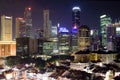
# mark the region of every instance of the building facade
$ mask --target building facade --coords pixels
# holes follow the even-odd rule
[[[0,41],[0,57],[5,57],[12,56],[16,56],[16,41]]]
[[[25,26],[25,37],[33,37],[32,28],[32,24],[31,11],[31,7],[26,7],[24,13]]]
[[[58,45],[59,53],[62,54],[68,54],[70,51],[70,34],[69,30],[65,27],[60,27],[58,31],[58,42],[59,40]]]
[[[78,42],[77,44],[78,40],[78,28],[80,25],[80,14],[81,10],[80,7],[73,7],[72,12],[72,22],[71,35],[71,50],[72,52],[76,52],[77,50],[78,44],[77,46]]]
[[[44,10],[43,13],[43,19],[44,23],[43,21],[44,25],[43,23],[44,30],[43,28],[44,32],[44,38],[49,39],[50,37],[50,25],[49,14],[49,10]]]
[[[84,25],[83,25],[79,27],[78,36],[78,50],[83,50],[81,51],[88,50],[90,46],[90,30],[88,26]]]
[[[31,56],[34,52],[35,54],[35,52],[34,48],[35,50],[34,44],[34,40],[29,37],[23,37],[19,38],[16,38],[16,50],[17,56],[21,56],[22,57],[27,56]]]
[[[90,38],[91,44],[90,49],[91,51],[95,51],[99,50],[100,43],[100,39],[98,34],[98,30],[94,29],[91,29],[90,32]]]
[[[108,29],[106,29],[107,31],[107,50],[111,51],[115,51],[115,44],[113,42],[115,41],[113,41],[116,35],[116,27],[113,26],[113,24],[109,24],[106,28]]]
[[[25,20],[24,19],[19,17],[20,18],[16,18],[16,32],[15,36],[16,38],[25,37],[26,35]]]
[[[101,16],[100,17],[100,23],[101,29],[102,41],[102,45],[105,49],[107,46],[107,27],[105,26],[109,26],[107,25],[111,24],[111,18],[107,15],[103,15]]]
[[[13,41],[12,38],[12,16],[7,16],[3,15],[2,17],[1,15],[1,35],[0,48],[0,57],[14,56],[16,56],[16,41]]]
[[[12,41],[12,16],[7,16],[3,15],[2,17],[1,15],[1,41]]]

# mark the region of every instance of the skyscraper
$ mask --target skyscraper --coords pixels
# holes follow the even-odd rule
[[[116,34],[116,26],[113,26],[113,24],[109,24],[106,28],[108,29],[106,29],[107,31],[107,50],[114,51],[115,49],[115,45],[113,44]]]
[[[78,7],[73,7],[72,12],[73,12],[72,15],[72,20],[73,22],[71,30],[71,50],[74,52],[76,52],[78,48],[78,28],[80,25],[80,13],[81,9]]]
[[[101,29],[102,41],[102,45],[103,47],[107,47],[107,30],[106,26],[109,26],[107,25],[111,23],[111,18],[107,15],[103,15],[101,16],[100,17],[100,23]]]
[[[73,7],[72,11],[73,11],[72,15],[73,13],[72,17],[73,23],[73,28],[78,28],[80,25],[80,11],[81,11],[80,7]]]
[[[1,35],[0,48],[0,56],[2,57],[11,56],[15,56],[16,54],[16,42],[12,40],[12,16],[7,16],[3,15],[2,17],[1,15]]]
[[[12,41],[12,16],[7,16],[3,15],[2,17],[1,15],[1,41]]]
[[[43,13],[44,25],[43,23],[44,29],[44,37],[47,39],[51,38],[50,37],[50,25],[49,14],[49,10],[44,10]]]
[[[70,37],[69,30],[65,27],[59,27],[58,32],[58,37],[59,43],[58,41],[59,50],[60,54],[68,54],[70,50]]]
[[[25,10],[24,14],[25,26],[25,33],[26,35],[24,36],[28,37],[32,37],[32,25],[31,12],[31,7],[26,7]]]
[[[25,37],[26,36],[25,32],[26,32],[25,24],[25,20],[22,18],[16,18],[16,35],[15,33],[16,37],[16,38]]]
[[[90,36],[91,44],[90,49],[91,51],[95,51],[99,50],[100,43],[100,39],[98,34],[98,30],[96,29],[91,29],[90,32]]]

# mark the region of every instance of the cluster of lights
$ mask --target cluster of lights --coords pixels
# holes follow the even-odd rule
[[[59,32],[69,32],[69,30],[65,27],[60,27],[59,30]]]

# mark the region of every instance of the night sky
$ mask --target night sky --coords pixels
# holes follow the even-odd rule
[[[4,14],[9,16],[13,16],[13,17],[15,21],[15,17],[23,17],[23,15],[25,7],[30,6],[32,7],[32,14],[33,24],[33,28],[41,27],[42,29],[43,23],[43,10],[45,9],[49,9],[50,11],[50,20],[52,20],[53,25],[57,25],[57,23],[59,23],[62,25],[60,26],[71,27],[72,23],[72,8],[75,6],[79,6],[81,9],[81,25],[84,24],[88,25],[91,29],[92,28],[100,29],[99,22],[99,16],[103,14],[107,14],[110,15],[113,20],[114,23],[115,19],[116,19],[120,18],[120,1],[104,1],[91,0],[87,1],[79,0],[0,0],[0,14],[2,15]]]

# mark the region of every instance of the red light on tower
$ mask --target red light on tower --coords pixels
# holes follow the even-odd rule
[[[31,10],[31,7],[29,7],[28,10]]]

